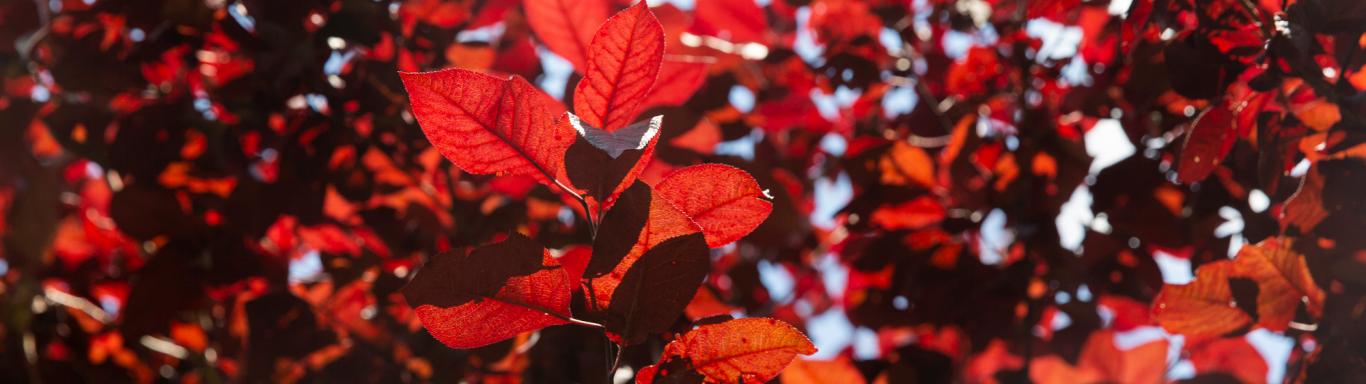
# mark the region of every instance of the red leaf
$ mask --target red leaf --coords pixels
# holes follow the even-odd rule
[[[1246,338],[1224,338],[1193,346],[1189,358],[1197,373],[1225,373],[1233,376],[1245,383],[1260,383],[1265,382],[1268,369],[1266,362]]]
[[[764,383],[776,377],[798,354],[809,355],[818,351],[809,339],[800,331],[785,322],[767,318],[742,318],[715,324],[700,326],[666,345],[659,367],[665,367],[669,361],[688,361],[687,368],[698,372],[710,382],[723,383]],[[661,372],[652,366],[642,370],[639,382],[652,382],[656,373],[672,374],[668,372]]]
[[[671,202],[702,228],[710,247],[718,247],[738,240],[751,232],[766,219],[773,208],[765,193],[748,173],[735,167],[718,164],[703,164],[680,169],[666,176],[655,188],[657,195]]]
[[[579,281],[582,277],[592,255],[592,251],[591,247],[579,245],[580,246],[573,246],[566,250],[557,258],[559,263],[563,266],[568,279],[574,287],[576,291],[580,289]]]
[[[936,198],[928,196],[922,196],[903,203],[883,205],[873,212],[871,220],[874,224],[886,230],[920,229],[938,223],[944,219],[947,212],[945,208]]]
[[[1067,13],[1077,9],[1081,2],[1080,0],[1043,0],[1039,1],[1033,1],[1029,2],[1027,10],[1027,19],[1042,18],[1047,18],[1056,21],[1064,21]]]
[[[1236,137],[1236,130],[1234,126],[1234,117],[1226,99],[1201,113],[1191,124],[1191,131],[1187,136],[1178,166],[1178,180],[1183,183],[1190,183],[1202,180],[1217,168],[1232,147]]]
[[[507,240],[477,248],[468,254],[449,254],[432,258],[402,290],[409,305],[413,306],[424,327],[436,338],[451,348],[475,348],[513,337],[519,333],[566,323],[570,315],[571,281],[562,266],[535,241],[514,232]]]
[[[633,186],[624,193],[620,204],[604,216],[603,233],[616,233],[607,231],[609,221],[615,221],[613,216],[618,215],[618,209],[628,209],[637,210],[648,207],[648,214],[622,212],[622,216],[631,216],[642,215],[647,219],[623,257],[612,254],[610,258],[602,253],[610,248],[621,249],[621,245],[608,246],[609,239],[621,236],[599,236],[594,242],[594,256],[585,272],[586,276],[591,277],[592,291],[599,307],[608,307],[615,290],[631,267],[645,253],[666,240],[700,231],[697,225],[676,207],[667,200],[659,197],[658,192],[654,190],[652,198],[648,190],[638,199],[631,200],[644,200],[640,203],[627,203],[627,195],[637,194],[631,190],[638,188]],[[648,188],[641,183],[636,184]]]
[[[1156,321],[1169,332],[1185,335],[1191,341],[1200,340],[1220,336],[1247,325],[1251,322],[1251,318],[1241,310],[1233,305],[1233,294],[1228,282],[1228,278],[1233,267],[1232,261],[1222,260],[1202,265],[1197,271],[1195,280],[1185,285],[1165,285],[1157,297],[1153,299],[1154,307],[1153,314]]]
[[[668,106],[679,105],[685,102],[704,84],[707,77],[707,70],[708,64],[704,62],[688,61],[664,60],[661,65],[658,77],[666,80],[657,84],[657,85],[642,102],[640,108],[647,109],[657,106]]]
[[[633,184],[645,167],[653,158],[663,116],[640,122],[614,132],[605,131],[585,124],[576,116],[567,113],[565,121],[577,132],[579,138],[571,145],[565,155],[565,169],[567,178],[575,188],[584,190],[591,199],[590,204],[597,206],[594,215],[599,215],[614,204],[620,194]]]
[[[1143,37],[1142,35],[1147,28],[1149,18],[1154,6],[1154,0],[1137,0],[1132,2],[1128,11],[1121,24],[1121,46],[1122,52],[1126,55],[1132,52],[1133,48],[1137,46],[1135,42]]]
[[[476,174],[529,175],[544,184],[555,186],[554,177],[563,165],[564,153],[576,136],[567,126],[556,125],[554,120],[564,112],[562,106],[520,77],[505,79],[463,69],[450,69],[423,73],[399,73],[410,96],[413,113],[426,136],[442,155],[467,172]]]
[[[724,31],[729,36],[717,36],[735,43],[745,42],[764,41],[764,33],[767,28],[767,17],[762,8],[753,1],[719,0],[696,0],[696,13],[698,18],[716,29]]]
[[[710,256],[704,239],[700,234],[694,233],[689,235],[674,237],[649,248],[624,274],[619,285],[614,291],[607,310],[609,317],[604,323],[608,331],[618,334],[622,345],[630,345],[642,342],[650,335],[666,331],[676,322],[710,270]]]
[[[589,53],[588,48],[597,29],[608,16],[608,3],[604,0],[524,0],[523,2],[528,22],[535,33],[550,50],[572,63],[576,70],[583,71],[587,68]]]
[[[611,132],[629,125],[634,117],[637,109],[655,82],[659,71],[664,49],[664,37],[662,27],[643,1],[620,12],[608,19],[594,36],[590,48],[587,71],[576,87],[574,95],[576,115],[589,125]]]
[[[1314,282],[1303,256],[1291,249],[1293,241],[1289,238],[1272,237],[1254,245],[1243,245],[1233,262],[1233,276],[1249,278],[1255,282],[1259,288],[1257,300],[1258,324],[1274,331],[1284,331],[1295,316],[1297,308],[1302,302],[1306,304],[1307,312],[1316,317],[1321,315],[1326,294]]]

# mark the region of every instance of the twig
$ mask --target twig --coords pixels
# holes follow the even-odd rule
[[[616,355],[611,367],[608,372],[609,383],[614,376],[615,376],[615,372],[618,370],[626,348],[625,344],[618,346]]]

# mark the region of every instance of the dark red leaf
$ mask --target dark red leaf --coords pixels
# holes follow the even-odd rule
[[[618,130],[630,124],[640,104],[656,81],[664,51],[664,36],[662,27],[643,1],[620,12],[608,19],[594,36],[590,47],[588,67],[583,79],[578,83],[574,93],[575,113],[588,125],[601,128],[609,132]]]
[[[589,262],[585,271],[585,276],[595,278],[611,272],[636,246],[641,232],[645,228],[649,218],[652,194],[650,187],[642,182],[636,182],[622,194],[617,203],[603,215],[598,228],[599,235],[594,238],[592,258]]]
[[[649,211],[644,228],[640,230],[626,255],[613,265],[608,273],[599,275],[594,274],[607,265],[612,265],[612,261],[596,261],[589,266],[587,274],[591,277],[592,293],[599,308],[606,308],[609,304],[614,292],[631,266],[646,252],[666,240],[685,235],[700,232],[700,228],[681,211],[667,200],[662,198],[648,198]],[[640,203],[628,203],[624,197],[622,204],[638,209]],[[627,219],[624,227],[630,227],[635,219]],[[616,237],[601,229],[604,235],[599,237]],[[624,196],[641,193],[637,191],[628,191]],[[615,253],[605,253],[615,260]],[[595,247],[605,247],[602,243],[595,243]],[[607,249],[603,248],[605,252],[618,252]],[[594,259],[599,258],[596,248]],[[608,217],[615,215],[615,212],[609,212]],[[624,234],[626,239],[632,239],[628,234]]]
[[[627,271],[612,296],[608,310],[607,329],[619,335],[624,346],[643,342],[647,336],[667,330],[680,316],[710,269],[710,256],[705,240],[699,233],[670,238],[649,249]]]
[[[1217,168],[1232,147],[1236,137],[1236,130],[1234,126],[1234,116],[1225,100],[1200,113],[1192,123],[1183,148],[1178,166],[1178,180],[1183,183],[1190,183],[1202,180]]]
[[[566,114],[568,124],[578,132],[578,137],[566,152],[565,165],[567,178],[574,187],[585,191],[594,199],[593,204],[598,206],[596,215],[611,207],[618,195],[634,182],[646,165],[653,159],[655,146],[658,140],[662,116],[657,116],[647,121],[642,121],[612,133],[587,125],[572,114]]]

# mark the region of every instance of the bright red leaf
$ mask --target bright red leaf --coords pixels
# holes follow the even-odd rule
[[[664,50],[664,36],[662,27],[644,2],[639,3],[614,15],[606,21],[594,36],[590,47],[587,70],[575,89],[574,97],[575,113],[585,124],[611,132],[630,125],[640,104],[654,84],[659,72]]]
[[[657,195],[671,202],[701,227],[710,247],[718,247],[738,240],[751,232],[767,218],[772,209],[765,192],[747,172],[734,167],[718,164],[703,164],[680,169],[664,177],[655,188]]]
[[[707,77],[708,63],[697,61],[664,60],[661,65],[658,77],[665,80],[657,83],[642,102],[639,108],[646,109],[657,106],[670,106],[684,103],[703,85]]]
[[[584,71],[588,66],[589,46],[597,29],[607,18],[609,9],[607,0],[523,0],[523,6],[530,26],[542,42],[553,52],[569,61],[579,71]]]
[[[399,73],[410,96],[413,113],[426,136],[442,155],[467,172],[478,174],[530,175],[542,183],[554,186],[553,178],[562,166],[564,153],[575,138],[575,133],[566,126],[555,125],[555,121],[563,112],[562,105],[519,77],[503,78],[461,69],[450,69],[441,71],[421,73]]]
[[[696,14],[699,19],[706,22],[713,28],[724,31],[723,35],[718,37],[737,43],[743,42],[764,41],[764,33],[767,29],[767,19],[764,10],[752,1],[718,0],[696,0]]]

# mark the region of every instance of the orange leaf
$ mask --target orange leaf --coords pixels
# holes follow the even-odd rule
[[[657,372],[656,367],[663,367],[672,361],[686,361],[688,370],[700,373],[708,382],[725,383],[762,383],[774,378],[799,354],[808,355],[816,352],[814,345],[800,331],[788,324],[774,319],[764,318],[741,318],[717,324],[703,325],[683,335],[666,346],[660,364],[643,369],[637,383],[652,383],[653,377],[645,373],[671,374],[667,372]]]
[[[1293,110],[1294,115],[1306,125],[1316,131],[1324,131],[1330,128],[1341,120],[1341,112],[1337,104],[1321,99],[1317,99],[1296,107]]]
[[[1229,374],[1234,376],[1244,383],[1265,383],[1268,366],[1258,351],[1244,338],[1223,338],[1192,347],[1189,359],[1194,366],[1197,373],[1207,373],[1220,372]]]
[[[1298,190],[1288,200],[1285,205],[1280,219],[1283,227],[1293,225],[1298,228],[1301,233],[1308,233],[1329,215],[1325,208],[1322,196],[1324,187],[1324,178],[1318,166],[1313,164]]]
[[[896,141],[879,163],[882,173],[881,182],[892,185],[910,185],[914,184],[926,187],[931,187],[935,185],[934,172],[935,163],[923,149],[911,145],[903,141]]]
[[[575,113],[584,123],[610,132],[628,126],[634,117],[637,109],[655,83],[664,51],[664,38],[662,26],[643,1],[620,12],[608,19],[594,36],[590,47],[587,70],[574,91]]]
[[[856,367],[851,363],[847,357],[841,357],[834,360],[824,361],[796,359],[783,373],[780,378],[782,384],[813,384],[836,383],[866,383],[867,381]]]
[[[943,205],[936,199],[930,196],[922,196],[906,202],[895,204],[887,204],[874,211],[871,218],[872,222],[884,229],[889,230],[919,229],[941,222],[945,217],[946,211]]]
[[[1082,367],[1088,367],[1101,374],[1106,382],[1125,383],[1162,383],[1166,369],[1166,357],[1168,349],[1168,342],[1164,340],[1153,341],[1127,349],[1122,349],[1116,343],[1115,332],[1106,330],[1092,333],[1082,351],[1078,364]]]
[[[1192,340],[1219,336],[1230,332],[1249,324],[1251,320],[1247,314],[1233,305],[1232,292],[1227,281],[1233,267],[1232,261],[1222,260],[1201,266],[1197,271],[1195,280],[1185,285],[1165,285],[1154,301],[1154,316],[1158,324],[1170,332],[1181,334]]]
[[[598,27],[608,18],[608,2],[604,0],[524,0],[523,5],[529,25],[543,43],[553,52],[569,61],[577,70],[584,71],[588,66],[589,46]]]
[[[1029,373],[1033,381],[1040,384],[1057,383],[1161,383],[1166,369],[1166,356],[1169,344],[1164,340],[1146,343],[1126,350],[1115,344],[1115,332],[1106,330],[1092,333],[1088,339],[1075,366],[1069,364],[1060,357],[1053,355],[1038,358],[1031,362]]]
[[[435,72],[415,73],[400,72],[400,75],[409,94],[413,113],[426,136],[442,155],[467,172],[476,174],[529,175],[546,185],[555,186],[554,177],[562,166],[564,153],[577,136],[568,126],[555,125],[555,120],[564,112],[561,104],[543,93],[520,77],[502,78],[462,69],[450,69]]]
[[[1294,318],[1297,306],[1302,302],[1307,302],[1307,308],[1310,315],[1318,316],[1322,311],[1325,294],[1314,282],[1305,262],[1304,257],[1290,249],[1293,242],[1287,238],[1269,238],[1255,245],[1244,245],[1233,262],[1233,276],[1251,278],[1258,286],[1257,308],[1259,325],[1275,331],[1284,331]]]
[[[510,338],[520,333],[566,323],[570,315],[569,303],[572,289],[569,277],[559,263],[535,241],[514,232],[505,241],[480,247],[467,254],[449,254],[432,258],[402,290],[409,305],[413,306],[424,327],[437,339],[451,348],[475,348]]]
[[[680,169],[665,176],[655,188],[657,195],[672,203],[702,228],[710,247],[718,247],[738,240],[751,232],[767,218],[773,206],[766,198],[765,193],[748,173],[735,167],[718,164],[703,164]]]

